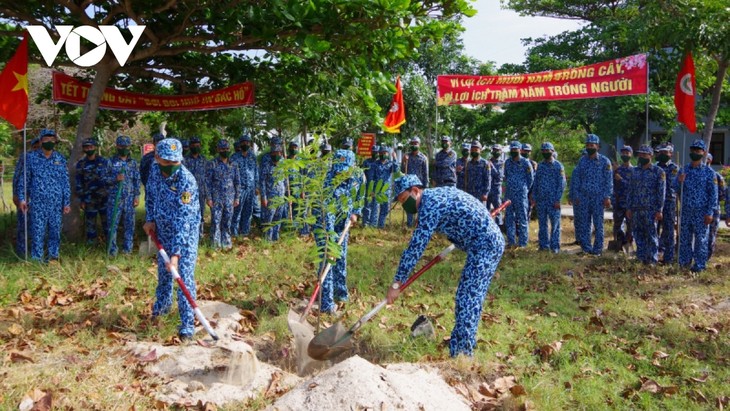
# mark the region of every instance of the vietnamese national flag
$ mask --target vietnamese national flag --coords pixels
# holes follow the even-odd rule
[[[696,90],[695,69],[691,52],[688,52],[685,57],[676,81],[674,102],[678,113],[678,120],[682,123],[684,123],[690,132],[695,133],[697,129],[696,125],[695,110],[695,88]]]
[[[26,35],[21,42],[16,52],[10,60],[9,60],[0,74],[0,116],[12,124],[18,129],[24,128],[28,112],[29,101],[28,94],[28,82],[27,78],[28,66],[28,41]]]
[[[384,122],[384,128],[386,132],[393,133],[400,133],[400,127],[406,122],[401,83],[399,76],[396,81],[396,92],[393,97],[389,111]]]

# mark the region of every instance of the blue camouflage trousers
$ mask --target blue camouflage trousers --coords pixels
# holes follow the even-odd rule
[[[256,198],[254,189],[249,189],[247,190],[242,190],[241,195],[241,199],[238,207],[235,207],[232,219],[232,235],[237,236],[239,235],[246,236],[250,235],[251,222]]]
[[[501,196],[501,189],[496,193],[492,193],[492,189],[488,195],[487,202],[487,208],[491,211],[497,208],[502,205]],[[497,224],[501,226],[503,223],[502,218],[502,213],[499,213],[494,219]]]
[[[538,235],[539,245],[539,249],[544,250],[549,250],[554,252],[558,252],[560,248],[560,230],[561,224],[560,213],[560,209],[556,209],[550,202],[542,203],[538,202],[536,205],[539,227]],[[551,228],[548,231],[548,222]]]
[[[659,225],[660,236],[659,245],[659,252],[663,253],[662,262],[671,263],[674,261],[675,247],[675,233],[676,211],[677,207],[675,199],[667,199],[664,204],[663,211],[663,218]]]
[[[158,284],[156,290],[156,300],[153,306],[152,315],[157,316],[166,314],[170,311],[172,304],[173,276],[166,268],[163,258],[158,253]],[[197,249],[192,249],[188,252],[181,255],[178,264],[178,270],[183,282],[195,301],[196,297],[196,286],[194,278],[194,273],[197,257]],[[178,286],[177,294],[178,306],[181,322],[179,329],[179,335],[184,336],[191,336],[195,333],[194,326],[194,312],[181,290]]]
[[[449,344],[450,348],[450,355],[454,357],[460,354],[471,356],[476,345],[476,337],[478,326],[480,322],[483,303],[493,276],[501,259],[504,249],[504,240],[498,229],[491,229],[487,227],[480,231],[484,234],[474,243],[470,245],[455,296],[455,325],[452,331]]]
[[[44,246],[47,240],[48,255],[49,259],[58,259],[59,254],[62,218],[62,210],[60,204],[56,205],[41,204],[34,202],[30,207],[29,229],[31,252],[31,259],[37,261],[46,261],[44,258]]]
[[[506,210],[506,216],[505,221],[506,227],[507,241],[508,245],[514,245],[516,244],[521,247],[527,246],[528,240],[528,203],[527,192],[513,196],[510,200],[513,202]]]
[[[100,220],[103,234],[102,237],[105,237],[109,232],[107,209],[107,197],[97,202],[87,203],[84,210],[84,216],[87,242],[92,243],[98,238],[97,228],[97,216]]]
[[[658,248],[659,242],[657,232],[657,223],[654,218],[654,214],[650,211],[646,210],[637,210],[633,212],[632,220],[633,230],[633,237],[636,244],[636,258],[643,263],[649,264],[658,262]]]
[[[25,226],[27,218],[28,222],[28,230],[30,230],[30,225],[29,214],[23,212],[17,209],[17,218],[16,241],[16,251],[19,256],[24,257],[26,250],[26,228]]]
[[[117,238],[121,227],[123,235],[122,253],[127,254],[131,253],[133,248],[133,242],[135,226],[135,211],[132,198],[122,198],[118,207],[116,219],[113,215],[114,209],[114,197],[109,197],[109,203],[106,209],[110,228],[113,231],[109,231],[109,240],[111,244],[109,248],[110,255],[114,256],[118,254]]]
[[[268,207],[261,206],[261,219],[265,229],[265,238],[269,241],[279,241],[280,235],[281,221],[286,218],[288,206],[285,204],[277,207],[266,206]]]
[[[233,212],[233,203],[214,202],[211,211],[211,243],[214,248],[229,248],[232,246],[231,233],[231,223]]]
[[[320,312],[333,312],[335,309],[335,303],[339,301],[348,301],[349,297],[349,293],[347,287],[347,256],[349,236],[349,231],[345,236],[342,243],[340,257],[332,267],[330,272],[325,279],[321,287],[321,303]],[[336,223],[334,227],[336,234],[333,239],[336,243],[345,227],[346,219]],[[317,241],[318,246],[323,247],[323,238],[319,237]],[[320,264],[320,272],[326,262]],[[350,216],[346,216],[348,220]]]
[[[695,271],[701,271],[705,269],[708,258],[708,238],[709,226],[704,224],[704,217],[703,210],[699,209],[683,209],[680,224],[679,247],[679,257],[678,261],[680,266],[685,267],[689,266],[693,260],[694,264],[691,268]]]
[[[603,215],[604,211],[603,199],[596,197],[585,197],[580,199],[575,211],[576,215],[576,221],[580,220],[580,224],[576,224],[576,235],[584,252],[596,255],[600,255],[603,249],[604,237]],[[595,239],[591,248],[591,229],[595,227]]]
[[[713,219],[711,224],[709,225],[708,236],[708,255],[707,260],[709,261],[713,255],[716,244],[716,242],[720,221],[720,216],[718,212],[713,213]]]
[[[632,228],[632,220],[627,217],[625,208],[620,208],[617,206],[615,206],[613,212],[613,234],[620,247],[631,242],[632,238],[633,229]],[[626,225],[626,231],[623,230],[623,226],[624,222]]]

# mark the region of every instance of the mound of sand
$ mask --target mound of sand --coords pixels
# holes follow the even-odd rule
[[[405,410],[471,410],[469,404],[448,385],[434,368],[415,364],[393,364],[385,368],[371,363],[359,357],[355,356],[337,364],[331,368],[301,383],[276,401],[268,410],[342,410],[346,409]]]

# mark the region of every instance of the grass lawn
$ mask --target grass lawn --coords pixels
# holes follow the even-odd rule
[[[601,258],[546,254],[536,251],[536,222],[532,222],[529,248],[505,253],[485,302],[474,361],[449,360],[447,343],[453,323],[453,297],[465,255],[458,250],[423,276],[392,305],[363,327],[356,338],[358,355],[376,363],[407,362],[434,363],[449,370],[447,380],[453,384],[491,383],[499,376],[514,376],[525,392],[504,408],[518,408],[528,402],[537,409],[659,409],[696,410],[727,407],[730,393],[730,231],[723,230],[710,268],[696,277],[668,266],[648,269],[627,258],[607,251]],[[130,340],[173,341],[179,319],[175,311],[155,326],[149,320],[156,282],[155,260],[126,255],[109,261],[101,250],[75,244],[62,245],[60,266],[49,266],[20,262],[11,252],[7,241],[13,228],[7,215],[0,261],[0,336],[3,354],[0,372],[0,409],[17,409],[23,397],[37,389],[52,394],[55,408],[94,409],[150,409],[158,406],[151,394],[161,382],[142,373],[137,362],[129,360],[123,345]],[[289,307],[310,296],[315,279],[314,266],[306,261],[313,242],[286,234],[279,243],[268,244],[258,239],[237,241],[232,252],[221,252],[202,246],[196,275],[199,298],[223,301],[249,311],[249,329],[262,359],[290,370],[294,363],[287,355],[291,337],[285,317]],[[411,233],[403,227],[399,208],[385,231],[355,227],[350,239],[348,282],[351,292],[343,320],[348,327],[383,297]],[[429,316],[436,328],[436,340],[409,338],[409,327],[420,313]],[[430,259],[448,244],[443,238],[434,238],[424,257]],[[574,240],[571,221],[563,219],[563,248]],[[232,410],[262,407],[267,401],[259,399],[252,403],[231,405]]]

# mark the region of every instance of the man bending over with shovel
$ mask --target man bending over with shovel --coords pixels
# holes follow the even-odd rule
[[[482,305],[485,298],[493,275],[503,254],[505,244],[501,232],[482,203],[470,195],[453,187],[442,187],[424,190],[420,180],[414,175],[406,175],[394,181],[394,191],[397,195],[396,199],[407,213],[418,214],[418,225],[414,231],[408,247],[403,253],[393,283],[387,292],[386,299],[390,305],[399,295],[401,286],[408,278],[416,264],[424,252],[434,232],[443,233],[457,247],[467,253],[466,262],[457,288],[455,302],[455,325],[451,335],[450,346],[450,353],[452,357],[462,354],[471,356],[476,343],[476,334],[481,315]]]
[[[172,305],[173,278],[170,267],[175,267],[194,300],[196,296],[194,275],[199,237],[200,211],[198,197],[198,187],[194,177],[182,164],[182,144],[177,139],[164,139],[157,144],[155,159],[159,166],[152,168],[146,191],[147,199],[147,212],[144,230],[149,236],[156,234],[162,246],[169,254],[171,260],[169,266],[165,264],[162,256],[158,254],[158,285],[156,291],[156,300],[152,311],[153,318],[168,313]],[[194,313],[182,290],[178,288],[178,308],[182,323],[179,329],[179,336],[182,341],[191,340],[194,333]]]

